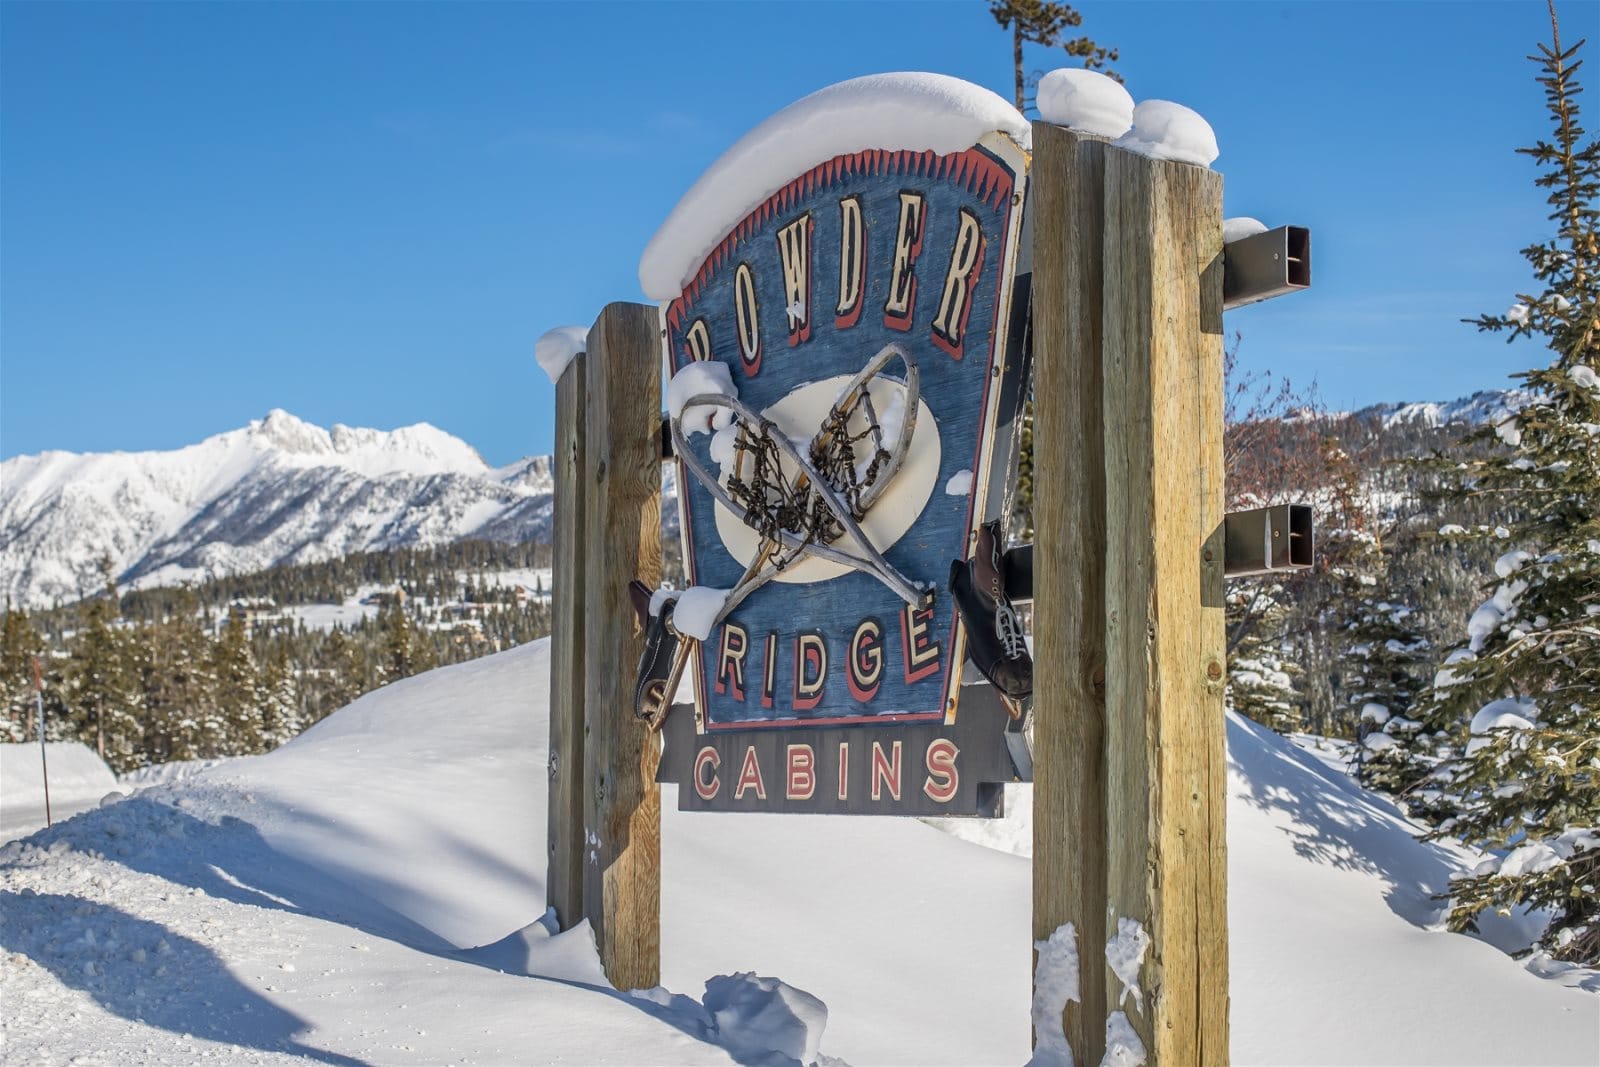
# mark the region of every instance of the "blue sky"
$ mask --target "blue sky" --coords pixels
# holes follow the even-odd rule
[[[533,340],[550,326],[589,321],[610,300],[639,300],[638,253],[685,189],[739,135],[773,111],[823,85],[865,73],[916,68],[957,75],[1010,95],[1009,41],[979,0],[919,3],[691,4],[31,4],[0,4],[0,452],[174,448],[283,407],[310,421],[388,428],[425,420],[465,438],[496,464],[551,448],[554,391],[532,361]],[[1458,319],[1505,308],[1528,277],[1517,250],[1549,230],[1530,164],[1512,152],[1547,129],[1528,54],[1549,31],[1543,2],[1489,3],[1087,3],[1084,31],[1121,50],[1119,68],[1135,98],[1171,98],[1200,110],[1218,131],[1227,212],[1313,228],[1315,290],[1228,314],[1246,365],[1317,383],[1332,408],[1389,400],[1446,399],[1494,386],[1541,358],[1535,347],[1478,336]],[[1600,36],[1600,5],[1560,3],[1564,40]],[[1588,126],[1600,128],[1593,45],[1587,47]],[[1068,57],[1030,49],[1029,68],[1062,66]]]

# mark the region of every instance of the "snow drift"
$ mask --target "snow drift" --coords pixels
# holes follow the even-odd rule
[[[254,1062],[783,1063],[838,1057],[853,1063],[1021,1063],[1029,1057],[1030,868],[1026,859],[907,819],[679,814],[669,790],[663,820],[663,987],[629,996],[599,985],[585,928],[554,936],[543,919],[548,643],[541,642],[391,685],[358,701],[271,755],[231,762],[152,788],[0,849],[8,1059],[194,1062],[207,1055]],[[1595,1063],[1600,999],[1531,974],[1486,942],[1440,931],[1434,893],[1478,856],[1416,841],[1399,813],[1276,735],[1230,719],[1229,840],[1234,1061],[1241,1063]],[[1006,821],[959,823],[963,834],[1026,852],[1028,789],[1014,786]]]

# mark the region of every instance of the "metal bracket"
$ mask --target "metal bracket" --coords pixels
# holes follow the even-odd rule
[[[1309,288],[1311,284],[1311,246],[1309,229],[1295,226],[1284,226],[1233,241],[1224,246],[1224,311]]]
[[[1314,563],[1314,539],[1312,508],[1307,505],[1280,505],[1227,514],[1224,520],[1224,577],[1239,577],[1310,568]]]

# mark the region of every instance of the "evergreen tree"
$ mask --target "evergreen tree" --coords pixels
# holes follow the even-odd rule
[[[1460,501],[1493,496],[1511,507],[1515,516],[1504,527],[1491,595],[1470,617],[1467,643],[1452,653],[1428,710],[1430,724],[1455,730],[1466,747],[1451,766],[1446,788],[1459,812],[1438,829],[1504,853],[1488,870],[1454,882],[1450,924],[1471,930],[1483,909],[1546,908],[1554,916],[1537,945],[1560,959],[1600,964],[1600,712],[1600,396],[1600,208],[1600,146],[1578,124],[1575,47],[1562,49],[1557,28],[1552,46],[1540,45],[1537,61],[1555,134],[1519,151],[1531,157],[1540,172],[1536,184],[1547,191],[1557,235],[1523,250],[1537,284],[1504,314],[1470,319],[1481,330],[1541,341],[1553,357],[1547,365],[1520,374],[1534,396],[1519,412],[1475,436],[1487,455],[1454,466],[1453,496]]]
[[[989,0],[990,13],[1002,28],[1010,30],[1012,37],[1012,59],[1015,93],[1015,105],[1020,112],[1027,104],[1026,92],[1037,79],[1024,74],[1023,43],[1033,43],[1048,48],[1063,48],[1068,55],[1082,59],[1086,69],[1102,69],[1119,58],[1118,51],[1101,47],[1088,37],[1068,38],[1067,31],[1081,26],[1083,15],[1070,5],[1049,0]]]
[[[44,645],[25,612],[8,607],[0,624],[0,698],[5,706],[5,741],[18,742],[37,737],[36,706],[34,687],[34,658],[43,654]]]
[[[76,737],[90,745],[115,771],[126,771],[138,765],[137,753],[142,744],[141,704],[143,695],[135,679],[129,641],[116,625],[118,600],[109,557],[104,557],[99,564],[106,592],[82,603],[80,630],[76,633],[66,676],[65,700]]]
[[[219,640],[212,648],[212,666],[214,682],[212,714],[202,720],[200,748],[207,757],[266,752],[266,731],[260,703],[261,693],[259,674],[250,649],[243,610],[230,611]]]
[[[336,627],[329,632],[316,656],[316,674],[317,680],[315,711],[317,719],[344,706],[371,687],[352,643],[342,628]]]
[[[269,751],[297,736],[308,724],[302,708],[302,701],[286,652],[281,645],[277,647],[259,674],[257,700],[259,711],[260,732],[258,741],[261,751]]]
[[[149,649],[144,685],[146,696],[145,758],[152,763],[202,758],[201,722],[209,718],[214,676],[211,669],[210,641],[201,625],[198,597],[186,586],[174,592],[169,612],[164,617],[143,627]]]
[[[1229,583],[1226,599],[1226,611],[1233,649],[1229,655],[1228,682],[1228,704],[1236,711],[1282,734],[1301,729],[1299,679],[1304,675],[1291,641],[1285,636],[1288,599],[1284,584],[1269,576]]]
[[[394,599],[380,612],[379,620],[382,637],[382,681],[386,683],[430,669],[437,664],[437,657],[425,634],[414,626],[406,610],[404,592],[397,589]]]
[[[1340,688],[1348,718],[1357,724],[1356,776],[1366,786],[1400,796],[1421,782],[1435,765],[1429,735],[1411,714],[1425,676],[1430,648],[1427,638],[1417,630],[1415,611],[1391,599],[1386,558],[1377,539],[1364,531],[1350,532],[1348,542],[1331,573],[1341,586],[1336,603],[1339,607]]]

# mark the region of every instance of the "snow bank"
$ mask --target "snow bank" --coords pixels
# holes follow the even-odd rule
[[[737,974],[714,976],[706,981],[703,1005],[715,1024],[717,1041],[737,1058],[756,1057],[764,1060],[774,1052],[791,1058],[808,1067],[817,1063],[822,1035],[827,1023],[827,1008],[817,997],[775,978],[759,977],[749,971]]]
[[[526,926],[544,913],[545,819],[529,815],[530,795],[523,778],[547,763],[548,730],[545,692],[548,674],[548,640],[537,641],[499,654],[395,682],[360,698],[268,755],[232,761],[193,780],[183,795],[192,813],[203,816],[246,815],[264,844],[288,862],[322,872],[343,889],[342,913],[347,920],[387,929],[409,924],[459,949],[488,944]]]
[[[33,743],[0,744],[0,842],[29,833],[47,824],[40,746]],[[87,747],[77,742],[52,742],[47,745],[50,796],[49,815],[56,822],[96,806],[102,798],[117,788],[117,781],[108,767]]]
[[[1095,136],[1117,138],[1128,132],[1133,123],[1134,101],[1123,85],[1103,74],[1083,68],[1060,68],[1046,73],[1038,82],[1036,98],[1040,115],[1046,121]]]
[[[51,800],[98,798],[115,789],[118,781],[107,765],[90,749],[78,742],[50,742],[45,745]],[[0,744],[0,806],[44,805],[44,777],[40,747],[36,742]]]
[[[1026,149],[1031,141],[1029,123],[1014,107],[992,91],[951,76],[930,73],[908,72],[871,75],[833,84],[794,103],[764,120],[725,151],[686,193],[645,248],[639,266],[640,283],[648,298],[661,301],[677,298],[716,245],[743,218],[795,176],[834,157],[872,148],[949,154],[969,148],[990,132],[1001,131]]]
[[[580,930],[554,937],[543,927],[549,647],[543,642],[396,683],[356,702],[280,750],[141,793],[0,850],[8,1062],[251,1062],[716,1064],[785,1062],[796,1051],[862,1063],[1022,1063],[1029,1055],[1031,873],[1027,860],[959,840],[913,819],[682,814],[670,787],[662,794],[662,988],[626,996],[581,980],[593,952]],[[1399,811],[1268,731],[1229,715],[1228,840],[1233,1063],[1594,1064],[1596,998],[1567,987],[1594,978],[1540,962],[1540,979],[1484,941],[1443,932],[1437,892],[1484,858],[1467,850],[1418,842]],[[1031,792],[1009,787],[1005,821],[948,820],[1026,850]],[[540,970],[571,976],[556,982],[501,971]],[[707,988],[706,1005],[667,990]],[[1571,848],[1594,847],[1595,833],[1575,833]],[[740,1048],[738,1034],[770,1037]]]

